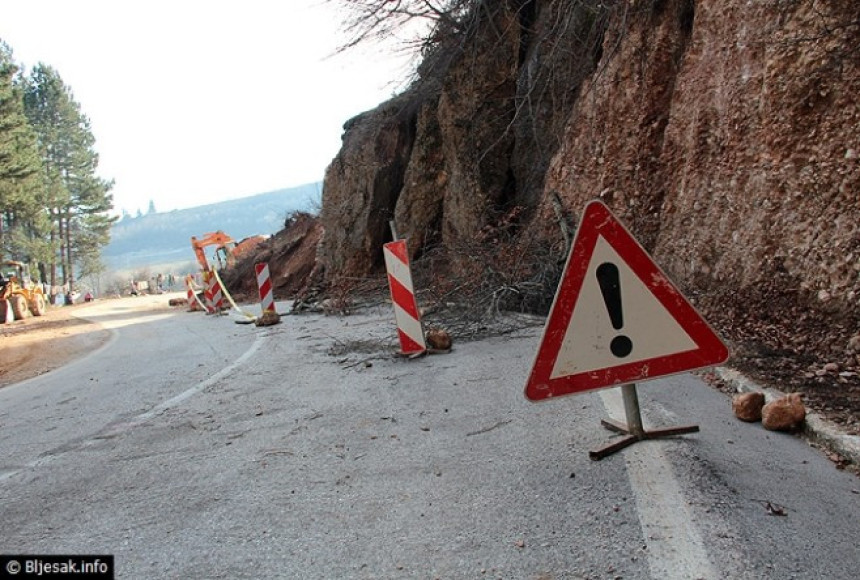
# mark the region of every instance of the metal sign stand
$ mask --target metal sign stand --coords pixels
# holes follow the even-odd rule
[[[591,460],[599,460],[625,448],[638,441],[691,433],[700,431],[698,425],[683,426],[646,431],[643,427],[638,396],[635,383],[630,383],[621,386],[627,425],[610,419],[601,420],[601,425],[610,430],[627,436],[588,453]]]

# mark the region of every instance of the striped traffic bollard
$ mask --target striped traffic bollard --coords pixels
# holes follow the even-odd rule
[[[187,295],[187,299],[189,311],[190,313],[199,309],[197,303],[193,287],[193,279],[189,274],[186,278]]]
[[[224,308],[225,299],[222,290],[221,285],[217,277],[213,274],[211,275],[212,287],[212,302],[215,312],[220,313]]]
[[[407,249],[405,240],[399,240],[384,244],[383,249],[391,296],[394,307],[402,354],[407,355],[424,353],[427,349],[413,286]]]
[[[257,283],[259,289],[259,293],[262,312],[275,312],[275,307],[273,297],[273,291],[270,276],[269,268],[267,263],[256,263],[255,267]]]
[[[214,277],[209,271],[203,271],[204,297],[207,314],[211,314],[215,313],[214,297],[213,296],[214,286],[215,282]]]

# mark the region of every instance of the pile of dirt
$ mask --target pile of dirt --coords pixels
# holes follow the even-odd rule
[[[321,270],[317,262],[317,247],[323,235],[323,229],[317,216],[302,212],[298,212],[291,215],[285,220],[284,229],[265,241],[260,243],[255,250],[242,258],[231,268],[222,273],[222,279],[228,290],[237,301],[259,302],[255,268],[256,263],[268,263],[273,287],[273,293],[276,300],[292,299],[308,292],[310,287],[321,278]]]

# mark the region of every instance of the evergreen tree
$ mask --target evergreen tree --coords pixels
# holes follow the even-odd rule
[[[8,257],[32,259],[38,251],[38,245],[34,246],[47,224],[40,198],[40,172],[42,167],[35,136],[24,112],[21,87],[18,81],[18,67],[14,62],[11,48],[0,39],[0,260]]]
[[[51,284],[57,284],[57,263],[62,268],[63,283],[74,287],[74,268],[76,261],[96,252],[106,243],[112,221],[106,214],[112,207],[112,197],[108,194],[113,184],[95,176],[99,158],[93,149],[95,141],[87,117],[81,113],[79,105],[56,71],[44,64],[38,64],[25,81],[24,102],[25,112],[36,133],[43,164],[42,179],[45,206],[52,221],[49,243],[55,253],[51,263]]]
[[[150,200],[148,208],[147,214],[155,214],[156,210],[155,205],[153,200]]]

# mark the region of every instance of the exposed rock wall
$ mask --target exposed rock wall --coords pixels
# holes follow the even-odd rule
[[[381,210],[395,217],[400,235],[409,238],[413,255],[428,243],[449,243],[468,239],[516,205],[535,207],[542,194],[546,168],[560,144],[561,133],[577,95],[577,88],[593,67],[594,48],[599,46],[600,27],[593,24],[606,10],[595,12],[571,2],[529,2],[505,0],[484,4],[462,36],[448,39],[420,70],[421,77],[407,92],[388,104],[346,123],[343,148],[325,175],[322,218],[327,231],[321,254],[331,270],[352,275],[364,275],[380,264],[381,248],[369,246],[361,231],[379,240],[370,206],[373,200],[387,199],[393,204]],[[391,191],[381,191],[374,173],[379,166],[403,169],[401,180],[385,180]],[[404,144],[392,158],[376,156],[371,142],[382,138]],[[401,122],[391,122],[394,114]]]
[[[376,109],[352,119],[345,125],[344,146],[326,171],[321,217],[325,232],[319,254],[330,276],[362,275],[382,265],[382,244],[391,239],[387,222],[394,217],[394,208],[403,184],[404,176],[415,140],[414,115],[411,111],[411,95],[405,95],[381,105]]]
[[[580,99],[573,111],[562,148],[553,161],[546,187],[556,189],[573,208],[595,196],[603,197],[624,217],[665,268],[679,281],[700,286],[729,285],[733,288],[768,283],[775,273],[787,273],[801,289],[821,291],[821,297],[856,306],[860,263],[860,167],[856,153],[860,139],[860,108],[858,104],[860,43],[855,2],[693,2],[670,0],[654,4],[649,13],[631,8],[624,13],[625,30],[616,18],[604,46],[618,45],[614,54],[606,54],[603,72],[590,80],[585,92],[593,97]],[[840,28],[840,23],[854,23],[854,27]]]
[[[344,147],[327,172],[322,205],[326,236],[320,253],[332,273],[365,274],[379,268],[388,219],[395,215],[401,233],[411,238],[413,254],[425,243],[466,239],[515,205],[526,206],[531,231],[552,239],[561,237],[550,201],[556,192],[564,209],[574,216],[588,199],[603,198],[624,220],[679,284],[702,293],[721,287],[728,295],[741,288],[764,297],[775,285],[828,302],[829,307],[857,313],[860,290],[860,91],[860,25],[855,1],[643,0],[601,3],[554,0],[497,1],[481,9],[474,29],[461,39],[450,59],[399,98],[350,122],[344,136]]]

